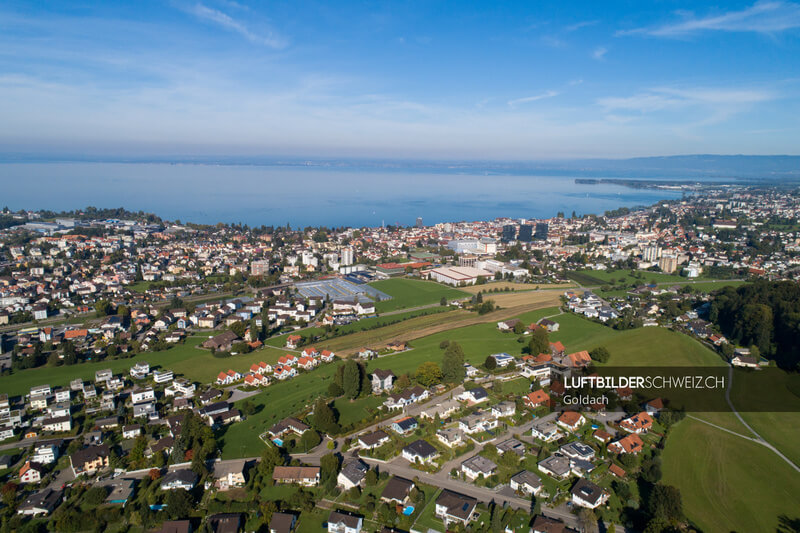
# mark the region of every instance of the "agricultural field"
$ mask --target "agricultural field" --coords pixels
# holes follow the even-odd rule
[[[491,281],[485,284],[479,285],[472,285],[458,289],[473,294],[480,292],[485,292],[496,289],[503,291],[507,290],[512,291],[548,290],[546,289],[561,290],[577,286],[573,283],[544,284],[530,283],[521,283],[505,281]]]
[[[392,296],[392,299],[376,303],[376,312],[381,313],[401,309],[439,303],[442,297],[448,300],[461,299],[471,296],[461,290],[443,285],[435,282],[410,279],[396,278],[386,280],[376,281],[368,284],[374,288]]]
[[[563,291],[556,289],[552,290],[528,291],[501,293],[485,293],[483,296],[484,301],[489,300],[494,301],[496,305],[504,308],[508,308],[526,305],[534,305],[557,306],[561,302],[560,297]]]
[[[703,531],[708,533],[737,531],[760,532],[776,532],[783,516],[789,520],[800,520],[800,509],[797,505],[797,495],[800,490],[800,475],[770,450],[760,445],[691,419],[685,419],[671,429],[662,458],[663,477],[662,483],[678,487],[681,491],[684,513]]]
[[[530,298],[527,303],[506,307],[484,315],[480,315],[463,310],[454,310],[430,316],[421,316],[396,324],[325,341],[317,343],[322,347],[343,355],[352,354],[362,347],[380,348],[393,341],[409,341],[442,332],[477,324],[495,324],[499,321],[521,316],[534,311],[549,308],[549,314],[555,314],[559,311],[552,307],[552,298]]]

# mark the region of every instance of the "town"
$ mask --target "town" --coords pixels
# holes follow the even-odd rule
[[[394,532],[495,531],[549,533],[564,531],[705,531],[720,518],[689,473],[701,467],[705,449],[721,469],[734,461],[718,451],[758,443],[748,457],[756,465],[779,461],[789,472],[799,471],[800,449],[791,434],[774,430],[778,419],[799,423],[796,395],[777,396],[787,413],[746,410],[747,395],[735,388],[791,390],[800,362],[795,335],[800,257],[797,192],[765,186],[709,185],[702,193],[642,208],[529,220],[505,219],[365,228],[211,226],[159,219],[156,215],[93,208],[67,213],[4,210],[0,216],[0,465],[3,531],[158,531],[163,533],[263,531]],[[571,402],[563,384],[569,375],[591,375],[613,366],[716,368],[727,377],[727,391],[719,391],[720,412],[702,413],[674,398],[631,389],[581,390],[581,402]],[[723,520],[775,520],[792,505],[768,494],[800,487],[797,480],[780,477],[759,497]],[[751,497],[744,486],[731,499]]]

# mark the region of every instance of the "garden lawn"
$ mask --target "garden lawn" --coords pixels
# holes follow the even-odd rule
[[[352,401],[344,397],[337,398],[332,405],[339,412],[339,424],[342,426],[347,426],[358,423],[365,419],[370,418],[376,409],[384,403],[385,399],[379,396],[370,395],[366,397],[357,399]]]
[[[259,436],[277,422],[289,416],[296,415],[309,408],[317,397],[325,395],[337,365],[333,364],[324,364],[313,371],[301,374],[294,378],[283,382],[275,382],[262,392],[241,401],[250,401],[255,405],[256,413],[248,416],[242,421],[225,427],[218,439],[218,443],[222,451],[222,458],[227,459],[260,456],[263,450],[264,443]]]
[[[376,309],[379,313],[399,309],[427,305],[437,303],[444,297],[449,300],[466,298],[472,296],[463,291],[440,284],[435,282],[409,279],[395,278],[396,279],[383,280],[370,283],[369,285],[391,296],[390,300],[376,302]]]
[[[800,518],[800,509],[797,504],[797,495],[800,491],[800,475],[770,450],[757,444],[691,419],[685,419],[671,429],[662,458],[663,478],[662,483],[678,487],[681,491],[684,513],[706,533],[726,533],[730,531],[774,532],[778,529],[779,517],[786,516],[794,521]]]

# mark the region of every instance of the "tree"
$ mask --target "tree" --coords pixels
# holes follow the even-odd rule
[[[331,435],[339,433],[340,429],[335,412],[323,398],[318,398],[314,405],[314,414],[312,418],[312,425],[319,431]]]
[[[521,335],[525,330],[526,329],[524,324],[523,324],[521,320],[514,325],[513,332],[517,335]]]
[[[261,460],[258,465],[258,470],[261,475],[271,483],[272,475],[275,467],[283,465],[285,461],[283,455],[277,446],[269,443],[262,453]]]
[[[657,457],[656,457],[643,461],[641,468],[641,478],[646,481],[654,484],[661,480],[662,475],[660,463],[660,459]]]
[[[414,377],[418,383],[425,387],[429,387],[441,383],[442,379],[442,371],[436,363],[429,361],[421,364],[417,369]]]
[[[102,504],[105,500],[107,496],[107,491],[105,487],[99,486],[94,486],[87,491],[84,496],[85,501],[89,504],[95,506]]]
[[[542,353],[550,353],[550,346],[548,334],[546,329],[542,327],[538,327],[533,331],[529,345],[529,353],[532,355],[536,355]]]
[[[246,400],[241,404],[240,409],[244,415],[249,416],[256,412],[256,406],[251,400]]]
[[[340,385],[334,382],[331,382],[328,388],[328,395],[331,397],[336,398],[343,395],[344,391]]]
[[[5,483],[0,490],[4,504],[8,507],[14,507],[18,486],[16,483],[10,481]]]
[[[321,443],[321,438],[319,434],[316,430],[312,429],[307,429],[302,435],[300,440],[304,450],[308,451],[314,448]]]
[[[610,355],[609,351],[603,346],[599,346],[589,351],[589,354],[592,360],[602,363],[608,362]]]
[[[376,485],[378,481],[378,475],[375,469],[369,469],[365,476],[365,482],[367,486],[371,487]]]
[[[174,489],[169,491],[165,499],[166,508],[166,512],[170,519],[186,518],[192,511],[194,507],[194,501],[190,493],[183,489]]]
[[[113,309],[111,305],[108,301],[104,300],[99,300],[95,305],[96,317],[104,317],[110,314]]]
[[[464,367],[464,354],[460,345],[456,342],[451,342],[448,346],[443,356],[442,369],[443,380],[447,383],[462,383],[466,375],[466,371]]]
[[[488,355],[485,360],[484,362],[484,366],[487,370],[492,371],[496,369],[497,365],[496,359],[491,355]]]
[[[355,360],[350,359],[345,363],[342,378],[343,379],[342,386],[346,397],[354,399],[358,396],[361,390],[361,374],[359,366]]]
[[[447,301],[446,297],[443,296],[440,300],[440,306],[447,306]]]
[[[661,519],[669,521],[679,521],[683,519],[682,504],[680,492],[678,488],[671,486],[657,484],[654,486],[649,498],[648,509],[651,516],[657,519]]]
[[[402,390],[408,388],[411,384],[411,380],[409,374],[405,372],[405,374],[400,375],[395,383],[395,390]]]
[[[320,483],[329,491],[336,486],[340,463],[338,457],[332,453],[324,455],[320,458]]]
[[[244,338],[246,329],[245,323],[241,321],[237,321],[230,326],[230,330],[234,333],[240,338]]]

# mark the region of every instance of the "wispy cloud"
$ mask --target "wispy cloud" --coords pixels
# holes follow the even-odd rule
[[[507,102],[510,107],[515,107],[520,104],[528,103],[557,96],[561,93],[551,90],[544,93],[529,96],[511,100]]]
[[[565,27],[565,31],[571,32],[576,31],[585,27],[594,26],[600,22],[597,20],[591,20],[587,21],[582,21]]]
[[[698,32],[713,31],[738,32],[751,32],[772,34],[800,27],[800,4],[780,1],[760,1],[745,9],[700,17],[692,13],[682,12],[683,20],[652,27],[640,28],[632,30],[619,31],[616,35],[643,34],[659,37],[675,38],[682,37]]]
[[[597,47],[599,48],[595,48],[592,52],[592,56],[594,59],[599,61],[604,59],[608,51],[608,49],[604,47]]]
[[[288,44],[287,40],[272,31],[260,32],[256,32],[252,30],[242,22],[219,10],[212,8],[200,3],[189,7],[186,11],[199,18],[213,23],[228,30],[239,34],[252,43],[266,46],[271,48],[280,49],[285,48]]]
[[[695,125],[718,123],[757,104],[775,99],[778,95],[771,91],[758,89],[678,88],[666,88],[662,87],[625,97],[608,97],[599,99],[597,103],[610,115],[619,117],[619,113],[633,113],[642,115],[662,111],[691,110],[695,113]]]

